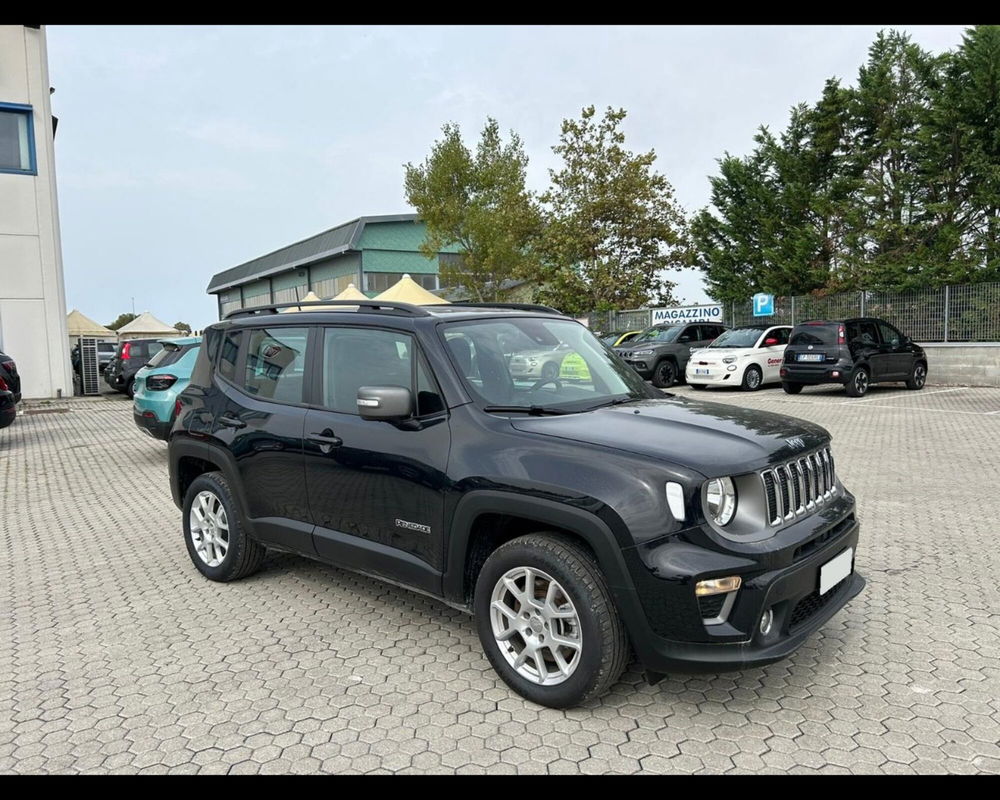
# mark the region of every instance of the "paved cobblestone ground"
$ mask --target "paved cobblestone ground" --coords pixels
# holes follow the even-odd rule
[[[697,396],[790,414],[818,422],[831,430],[841,477],[858,498],[863,530],[856,566],[869,578],[868,589],[791,658],[766,668],[715,676],[672,676],[655,687],[646,686],[634,664],[611,694],[587,707],[563,712],[536,707],[509,692],[482,657],[470,617],[418,595],[299,558],[271,555],[260,574],[225,586],[202,579],[189,561],[167,485],[166,447],[135,430],[128,401],[118,397],[70,401],[67,412],[22,416],[0,435],[0,496],[3,506],[0,558],[0,772],[379,772],[600,773],[759,772],[1000,773],[1000,552],[995,504],[1000,478],[1000,390],[927,388],[923,393],[877,388],[861,402],[821,387],[793,397],[771,388],[752,394],[713,390]]]

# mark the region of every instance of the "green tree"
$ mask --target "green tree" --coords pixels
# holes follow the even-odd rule
[[[433,144],[431,153],[422,165],[405,164],[405,196],[427,225],[427,236],[420,249],[429,257],[436,257],[441,250],[457,248],[458,258],[442,261],[440,271],[443,285],[464,286],[479,301],[495,301],[500,298],[503,280],[532,277],[537,263],[532,244],[539,234],[540,218],[536,202],[524,185],[528,160],[519,137],[511,130],[507,143],[503,141],[497,121],[489,117],[482,132],[475,154],[465,147],[458,124],[447,124],[442,128],[443,138]]]
[[[189,333],[192,331],[191,326],[184,322],[176,322],[173,326],[176,330]]]
[[[139,316],[133,313],[126,312],[121,314],[112,322],[107,325],[108,328],[116,331],[130,322],[136,319]]]
[[[537,299],[574,315],[616,308],[634,308],[648,304],[655,297],[662,301],[670,296],[674,284],[662,276],[662,272],[688,265],[686,220],[667,178],[654,171],[655,151],[638,154],[627,151],[621,125],[627,112],[609,108],[599,120],[592,105],[584,109],[580,118],[563,120],[560,141],[552,150],[562,159],[562,168],[550,171],[551,187],[540,198],[544,206],[544,233],[540,244],[542,284],[536,294]]]

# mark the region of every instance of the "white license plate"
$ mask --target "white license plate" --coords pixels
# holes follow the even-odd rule
[[[825,360],[825,355],[821,354],[797,354],[797,361],[815,362],[819,362]]]
[[[707,369],[699,369],[695,368],[695,374],[702,375],[710,375],[710,371]]]
[[[851,574],[853,559],[853,548],[848,548],[820,568],[820,583],[819,594],[823,595]]]

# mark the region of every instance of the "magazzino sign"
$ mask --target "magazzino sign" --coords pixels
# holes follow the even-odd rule
[[[692,322],[707,322],[722,323],[722,305],[700,305],[651,309],[651,324],[680,324]]]

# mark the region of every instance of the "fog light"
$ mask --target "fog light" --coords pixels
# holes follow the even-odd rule
[[[762,635],[766,636],[772,631],[774,617],[773,610],[769,608],[762,615],[760,621],[760,631]]]
[[[734,364],[727,367],[727,371],[731,372],[736,370],[737,366]]]
[[[782,367],[779,371],[780,377],[786,377],[787,375],[787,371],[786,369]]]
[[[838,371],[834,371],[831,373],[831,377],[835,378],[839,378],[840,376],[840,372]]]
[[[695,594],[699,597],[727,593],[738,590],[741,585],[741,577],[737,576],[731,576],[727,577],[700,581],[695,585]]]

